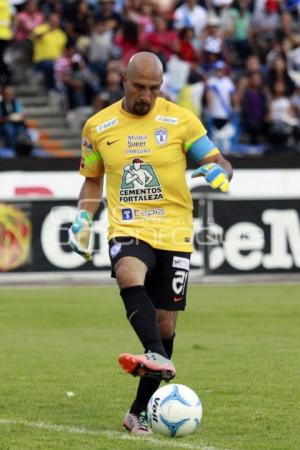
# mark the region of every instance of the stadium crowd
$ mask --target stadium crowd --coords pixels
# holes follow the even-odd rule
[[[163,96],[193,111],[204,123],[211,138],[225,152],[287,152],[298,153],[300,138],[300,0],[181,0],[0,0],[0,146],[18,149],[31,138],[27,133],[26,116],[20,100],[15,95],[13,85],[22,82],[34,84],[41,80],[49,99],[58,99],[70,123],[81,126],[88,116],[123,97],[122,70],[134,53],[143,50],[155,53],[163,61],[164,71]]]

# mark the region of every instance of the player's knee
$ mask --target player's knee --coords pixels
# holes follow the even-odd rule
[[[116,280],[121,290],[122,289],[133,286],[139,285],[143,285],[144,281],[145,275],[138,270],[134,265],[127,261],[123,261],[119,260],[115,267]]]

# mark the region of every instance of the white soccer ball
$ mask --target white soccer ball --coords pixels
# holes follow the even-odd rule
[[[190,435],[195,432],[201,421],[202,415],[202,407],[201,402],[198,396],[193,390],[186,386],[181,384],[167,384],[156,391],[149,400],[147,411],[148,422],[153,432],[172,437],[178,437]]]

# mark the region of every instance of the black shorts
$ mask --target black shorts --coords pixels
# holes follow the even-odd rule
[[[109,252],[112,268],[112,277],[115,277],[114,268],[117,261],[121,258],[127,256],[135,257],[144,262],[148,269],[145,282],[145,288],[153,304],[157,308],[168,310],[184,310],[186,305],[186,295],[191,253],[187,252],[179,252],[155,249],[145,242],[132,237],[116,237],[109,241]]]

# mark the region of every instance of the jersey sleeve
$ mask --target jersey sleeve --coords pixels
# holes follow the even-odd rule
[[[194,142],[203,136],[207,134],[207,132],[201,121],[191,112],[187,110],[185,110],[185,125],[186,125],[184,141],[184,151],[187,152]]]
[[[81,153],[80,170],[80,174],[86,177],[97,177],[103,173],[103,161],[100,153],[93,142],[91,134],[91,127],[89,121],[87,121],[83,129],[82,134]]]
[[[214,155],[219,153],[218,148],[214,144],[207,136],[207,131],[202,123],[194,114],[189,111],[186,111],[186,134],[184,142],[184,149],[185,153],[192,157],[197,163],[206,158]]]

